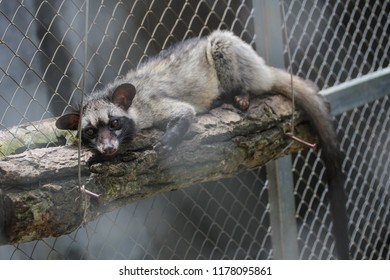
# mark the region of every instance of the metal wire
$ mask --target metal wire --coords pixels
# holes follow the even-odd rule
[[[173,1],[138,0],[87,2],[83,0],[61,1],[48,0],[44,1],[0,1],[0,129],[10,130],[12,126],[61,115],[67,108],[79,103],[83,92],[91,92],[126,72],[173,43],[190,37],[207,35],[211,31],[218,28],[231,30],[254,47],[255,28],[252,1],[203,0]],[[234,178],[195,186],[135,203],[105,215],[68,235],[20,244],[0,247],[0,259],[273,259],[272,230],[269,219],[268,193],[265,169],[245,172]],[[389,1],[307,1],[285,0],[280,2],[284,10],[283,33],[287,34],[284,57],[291,72],[313,81],[321,88],[326,88],[389,66]],[[342,114],[337,119],[341,146],[346,155],[344,166],[348,176],[347,191],[353,259],[390,259],[388,245],[390,241],[389,162],[388,156],[390,119],[388,115],[390,104],[387,97]],[[326,200],[326,186],[323,180],[324,168],[319,156],[311,152],[302,152],[294,156],[295,193],[300,254],[301,259],[332,259],[334,246],[330,229],[332,224]],[[291,65],[289,61],[287,49],[291,51]]]
[[[292,53],[292,72],[315,81],[320,88],[326,88],[389,66],[389,51],[390,45],[388,41],[390,1],[331,1],[319,2],[293,1],[284,1],[286,16],[283,26],[289,35],[287,44]],[[349,195],[348,208],[350,219],[351,248],[354,259],[389,259],[389,252],[386,244],[389,235],[388,204],[388,183],[380,179],[375,182],[372,174],[389,174],[384,150],[378,151],[388,140],[382,131],[387,131],[388,116],[387,111],[388,102],[386,98],[357,109],[352,112],[345,113],[338,117],[338,130],[341,146],[347,156],[344,165],[348,178],[348,184],[346,190]],[[301,259],[326,259],[333,258],[333,241],[330,230],[331,224],[330,214],[325,199],[326,187],[323,182],[324,166],[317,156],[310,152],[302,152],[295,156],[294,165],[294,175],[297,182],[295,188],[299,229],[299,241],[301,249]],[[381,198],[366,194],[381,192]],[[284,61],[288,61],[288,53],[286,48]],[[375,162],[378,156],[382,161]]]

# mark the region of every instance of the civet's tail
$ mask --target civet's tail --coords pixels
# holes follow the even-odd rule
[[[323,98],[319,95],[316,86],[312,85],[296,76],[293,76],[294,98],[297,105],[306,112],[314,128],[319,136],[322,152],[322,156],[327,170],[328,188],[329,197],[331,212],[333,219],[333,231],[336,244],[336,251],[340,259],[349,259],[349,247],[348,220],[346,206],[347,198],[344,190],[345,182],[345,176],[342,170],[343,155],[340,150],[334,123],[329,112],[327,105]],[[291,75],[282,69],[272,68],[276,82],[272,88],[271,92],[281,94],[291,99]]]

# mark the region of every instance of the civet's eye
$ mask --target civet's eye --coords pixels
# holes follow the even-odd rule
[[[94,138],[96,133],[94,129],[92,128],[88,128],[84,130],[84,134],[89,138]]]
[[[120,123],[119,119],[113,119],[110,123],[110,125],[109,123],[111,129],[120,129]]]

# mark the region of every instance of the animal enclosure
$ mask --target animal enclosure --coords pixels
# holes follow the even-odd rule
[[[204,36],[216,29],[229,29],[254,47],[269,64],[286,69],[317,84],[329,101],[337,122],[337,129],[345,159],[343,166],[346,172],[351,256],[354,259],[390,259],[390,162],[389,158],[390,100],[390,55],[390,0],[350,1],[307,1],[285,0],[275,1],[179,0],[163,1],[143,0],[101,1],[73,0],[21,1],[0,1],[0,129],[4,134],[30,124],[37,131],[43,130],[38,124],[49,118],[57,117],[80,101],[82,95],[99,88],[176,42],[193,37]],[[276,168],[264,167],[242,172],[234,178],[204,183],[131,203],[84,224],[69,234],[16,244],[0,246],[0,259],[276,259],[285,258],[308,259],[334,259],[334,242],[331,231],[332,225],[326,194],[327,190],[324,180],[325,168],[320,158],[321,151],[314,152],[305,150],[278,161]],[[21,149],[12,150],[12,154],[60,145],[47,138]],[[294,210],[279,219],[271,214],[271,205],[292,205]],[[270,176],[286,172],[290,174],[278,187],[269,181]],[[5,143],[0,142],[0,158],[6,162],[8,155]],[[276,234],[287,227],[293,231],[280,242]],[[0,171],[0,190],[13,187],[3,185]],[[271,191],[279,188],[285,190],[278,195]]]

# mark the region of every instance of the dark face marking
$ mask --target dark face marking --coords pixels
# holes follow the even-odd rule
[[[117,153],[121,149],[124,144],[131,142],[134,137],[135,131],[135,125],[133,120],[129,118],[125,117],[109,117],[109,122],[107,123],[99,122],[96,127],[89,125],[82,130],[82,143],[98,151],[102,154],[107,156],[111,156]]]

